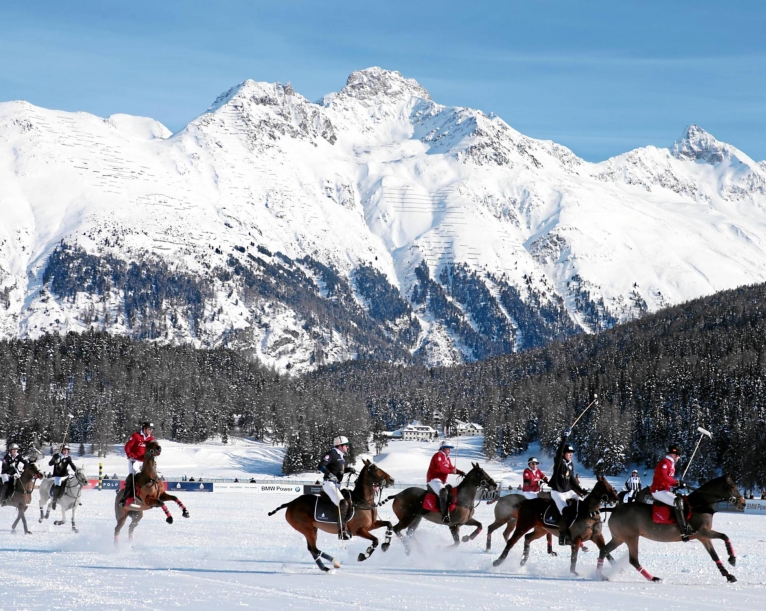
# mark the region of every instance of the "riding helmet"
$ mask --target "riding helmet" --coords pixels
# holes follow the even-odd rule
[[[13,443],[9,446],[8,450],[19,450],[20,448],[18,444],[17,443]]]
[[[681,452],[678,445],[676,444],[671,444],[668,448],[667,454],[675,454],[680,456]]]
[[[454,449],[454,445],[453,445],[448,441],[447,440],[443,440],[440,445],[440,450],[449,449]]]
[[[539,464],[539,460],[535,457],[531,457],[528,461],[528,464]]]
[[[61,448],[62,452],[64,450],[70,450],[70,446],[66,444],[64,444]]]
[[[334,438],[333,442],[333,446],[336,447],[343,445],[347,445],[349,442],[347,438],[347,437],[341,435]]]
[[[565,444],[564,448],[563,449],[563,453],[572,452],[572,453],[575,451],[572,445],[570,444]]]
[[[144,421],[141,427],[143,429],[150,428],[154,429],[155,427],[153,423],[149,421]]]

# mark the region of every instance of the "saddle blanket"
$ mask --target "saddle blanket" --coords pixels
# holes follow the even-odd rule
[[[425,511],[440,511],[438,498],[435,493],[434,493],[429,490],[425,495],[422,506]],[[451,491],[451,500],[449,506],[449,512],[453,512],[457,505],[457,488],[453,487]]]
[[[561,515],[554,502],[551,502],[544,512],[543,519],[544,524],[554,527],[558,527]]]
[[[663,524],[676,524],[677,522],[674,508],[654,500],[652,511],[652,519],[654,523]],[[692,514],[687,498],[683,496],[686,519],[689,520]]]
[[[320,522],[337,524],[338,520],[339,508],[325,495],[316,497],[314,516],[315,521]],[[352,504],[351,511],[344,518],[346,522],[352,519],[355,511]]]

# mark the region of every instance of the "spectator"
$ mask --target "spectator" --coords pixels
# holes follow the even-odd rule
[[[193,476],[191,477],[190,477],[188,481],[190,482],[194,482],[195,480]]]
[[[239,483],[238,477],[237,479],[235,476],[234,481],[234,483]]]
[[[253,478],[251,478],[249,481],[249,483],[254,483],[252,484],[256,483],[256,480]]]

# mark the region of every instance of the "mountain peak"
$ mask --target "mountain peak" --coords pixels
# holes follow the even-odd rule
[[[685,129],[681,139],[675,142],[672,148],[671,152],[674,157],[680,159],[700,161],[713,164],[719,163],[730,156],[729,146],[724,143],[719,142],[716,138],[702,128],[692,123]]]
[[[218,96],[208,110],[208,112],[214,111],[235,99],[249,99],[259,104],[275,104],[286,96],[292,96],[296,95],[290,83],[285,84],[278,82],[271,83],[255,81],[250,78]]]
[[[346,85],[340,93],[362,99],[372,98],[381,95],[388,97],[400,97],[409,95],[431,100],[430,95],[416,80],[403,77],[398,71],[392,71],[377,67],[372,67],[354,72],[349,75]]]

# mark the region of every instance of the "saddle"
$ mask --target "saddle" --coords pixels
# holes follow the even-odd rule
[[[424,510],[430,512],[434,511],[438,512],[440,511],[439,500],[436,494],[429,490],[424,497],[422,506]],[[451,496],[449,506],[449,512],[452,512],[457,506],[457,487],[453,487],[451,490]]]
[[[555,503],[551,501],[546,508],[543,513],[543,523],[548,526],[554,527],[558,527],[561,515]]]
[[[324,492],[316,497],[314,512],[314,520],[318,522],[337,524],[339,509]],[[345,499],[347,500],[349,508],[343,518],[345,524],[352,519],[355,512],[353,504],[351,500],[349,491],[343,490],[342,492]]]
[[[675,514],[675,508],[655,500],[652,506],[652,519],[654,523],[661,524],[677,524],[677,520]],[[687,521],[691,518],[692,512],[691,506],[689,505],[687,497],[684,494],[683,498],[685,515]]]

